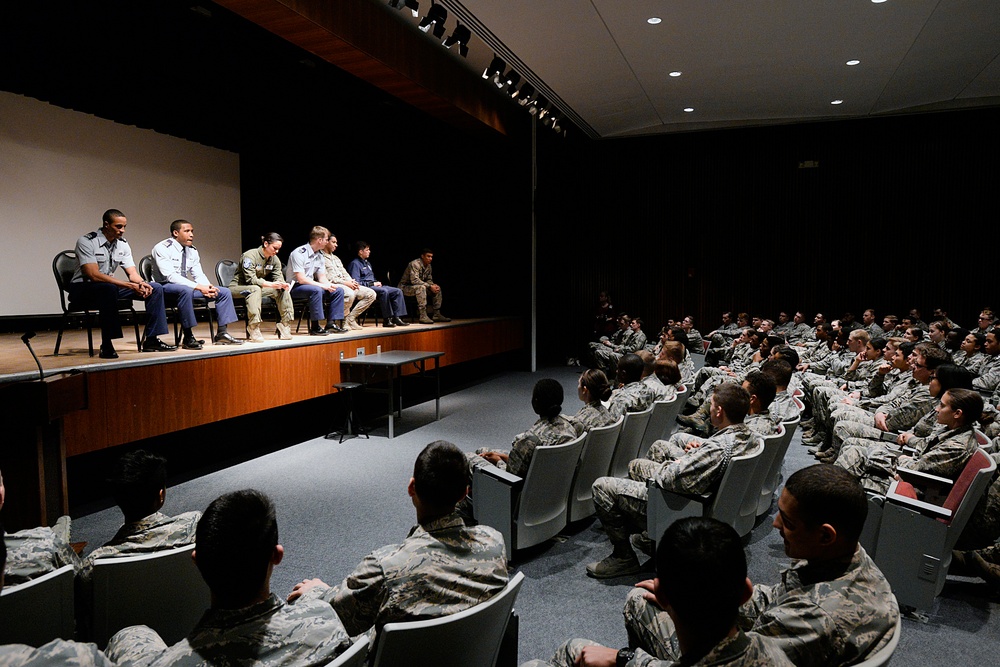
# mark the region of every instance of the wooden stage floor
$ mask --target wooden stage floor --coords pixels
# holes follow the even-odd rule
[[[441,367],[524,349],[526,335],[520,318],[490,318],[392,328],[367,326],[361,331],[318,337],[302,333],[285,342],[268,335],[266,343],[235,346],[206,344],[200,352],[180,349],[173,352],[139,353],[127,337],[115,345],[121,358],[112,361],[88,356],[86,330],[66,331],[59,357],[52,356],[56,332],[40,332],[31,342],[47,375],[76,370],[84,375],[85,408],[71,412],[61,419],[66,455],[70,457],[331,394],[331,386],[342,379],[340,359],[355,357],[359,347],[368,355],[395,350],[442,351]],[[0,390],[7,394],[28,394],[38,382],[38,370],[18,334],[0,335]],[[208,339],[207,324],[195,330],[201,338]]]

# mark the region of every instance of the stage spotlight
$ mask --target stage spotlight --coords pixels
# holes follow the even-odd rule
[[[445,22],[447,18],[447,10],[442,6],[438,4],[433,4],[427,14],[418,24],[418,28],[425,33],[429,31],[433,24],[433,34],[436,38],[440,38],[444,35],[445,27]]]
[[[495,54],[490,64],[484,71],[482,75],[482,79],[487,79],[501,75],[505,69],[505,64],[503,60],[497,56]]]
[[[517,72],[512,69],[506,74],[503,84],[506,88],[509,95],[513,98],[517,96],[518,92],[516,86],[520,83],[521,77]]]
[[[528,110],[530,115],[535,116],[539,114],[545,108],[548,103],[546,99],[543,95],[539,94],[531,103]]]
[[[526,106],[530,104],[532,100],[531,99],[535,92],[534,87],[529,83],[525,83],[519,91],[519,98],[517,101],[519,105]]]
[[[393,8],[400,9],[406,7],[410,9],[413,17],[417,18],[419,14],[418,13],[419,3],[415,0],[389,0],[389,6]]]
[[[443,43],[444,47],[450,49],[455,43],[459,43],[459,50],[462,57],[467,57],[469,49],[468,44],[471,37],[471,31],[466,27],[458,24],[450,36],[445,39]]]

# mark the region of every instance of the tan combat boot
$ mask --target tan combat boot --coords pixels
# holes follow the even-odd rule
[[[251,343],[260,343],[264,342],[264,338],[260,330],[260,324],[259,323],[255,324],[250,324],[248,327],[248,338]]]
[[[434,322],[427,314],[426,309],[421,309],[419,312],[419,322],[423,324],[433,324]]]
[[[345,326],[351,330],[362,330],[363,326],[358,323],[354,314],[352,313],[345,317],[344,322]]]
[[[279,340],[291,340],[292,338],[290,327],[287,321],[283,321],[277,324],[277,334]]]

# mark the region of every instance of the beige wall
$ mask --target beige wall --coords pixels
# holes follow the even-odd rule
[[[104,210],[115,207],[125,212],[129,223],[126,235],[136,260],[150,252],[153,245],[169,235],[169,222],[181,217],[195,224],[196,240],[206,273],[214,280],[214,262],[224,257],[237,258],[241,252],[239,158],[237,154],[61,108],[34,99],[0,91],[0,229],[4,235],[0,248],[0,280],[5,287],[0,294],[0,316],[61,313],[51,266],[52,257],[61,250],[74,248],[77,237],[99,228]]]

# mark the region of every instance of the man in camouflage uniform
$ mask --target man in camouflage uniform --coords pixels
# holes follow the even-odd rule
[[[405,295],[415,297],[417,302],[419,315],[419,323],[430,324],[434,322],[447,322],[452,320],[440,312],[442,301],[442,294],[440,286],[435,283],[433,279],[431,265],[433,258],[433,252],[426,248],[421,251],[420,257],[410,262],[401,277],[398,287]],[[432,298],[428,304],[428,294]]]
[[[681,327],[684,331],[688,340],[687,348],[699,354],[704,354],[704,340],[702,334],[693,326],[693,317],[687,316],[681,321]]]
[[[610,376],[614,375],[619,361],[624,355],[642,350],[646,343],[646,335],[641,331],[642,319],[637,317],[628,321],[628,327],[618,343],[611,340],[605,340],[592,345],[592,356],[596,367]]]
[[[780,421],[769,412],[769,408],[777,393],[776,384],[772,375],[764,374],[757,370],[751,370],[740,384],[750,395],[750,408],[744,423],[758,435],[765,436],[776,434],[780,429]],[[714,431],[710,421],[710,402],[706,401],[695,414],[683,422],[678,417],[678,422],[689,425],[672,436],[669,441],[675,441],[682,446],[680,452],[694,442],[700,442],[704,439],[696,436],[707,436]],[[657,460],[653,455],[648,455],[650,459]],[[737,382],[733,379],[728,381]],[[652,446],[650,452],[654,451]]]
[[[868,309],[864,311],[862,321],[864,329],[868,332],[871,339],[876,339],[885,338],[886,336],[885,330],[877,323],[874,309]]]
[[[836,667],[860,662],[886,646],[892,638],[899,613],[888,582],[857,541],[867,515],[866,495],[856,481],[842,469],[827,465],[815,465],[791,474],[781,494],[774,524],[783,538],[786,555],[794,561],[782,574],[780,583],[773,586],[756,585],[750,599],[741,607],[739,627],[750,636],[769,637],[797,667]],[[675,629],[667,614],[650,602],[641,588],[629,592],[624,611],[626,627],[633,644],[662,659],[674,659]]]
[[[311,597],[289,605],[270,592],[270,578],[273,567],[281,562],[285,550],[279,543],[274,507],[269,498],[261,492],[249,489],[223,495],[209,505],[198,525],[194,559],[212,594],[212,606],[185,639],[168,648],[155,631],[145,626],[131,626],[116,633],[108,643],[106,654],[113,662],[127,662],[136,667],[196,666],[230,664],[252,657],[253,664],[262,667],[297,664],[327,664],[350,646],[350,639],[335,611],[326,603]]]
[[[794,316],[792,325],[788,330],[786,340],[791,344],[801,344],[814,339],[814,328],[805,322],[805,316],[801,311],[797,311]]]
[[[158,511],[164,506],[166,490],[166,460],[143,450],[136,450],[122,456],[110,481],[113,495],[124,516],[124,525],[109,542],[91,552],[84,561],[81,576],[85,582],[89,579],[95,560],[162,551],[191,544],[195,541],[196,528],[201,515],[198,511],[186,512],[172,517]]]
[[[750,398],[746,390],[732,383],[723,383],[716,388],[711,399],[711,419],[718,432],[698,447],[692,448],[677,459],[658,464],[648,459],[636,459],[629,464],[629,479],[600,477],[593,483],[593,495],[597,515],[601,520],[615,551],[608,557],[587,567],[588,574],[597,578],[611,578],[639,572],[639,562],[630,543],[630,535],[644,531],[646,527],[647,495],[647,479],[653,479],[660,488],[683,493],[707,493],[716,487],[732,457],[743,455],[758,443],[759,439],[743,422],[749,408]]]
[[[642,359],[635,354],[624,354],[617,363],[616,384],[621,385],[620,388],[614,390],[609,401],[608,410],[612,417],[616,419],[628,412],[641,412],[650,407],[655,400],[655,395],[641,379],[644,366]]]
[[[672,652],[661,660],[639,647],[617,649],[605,647],[586,639],[573,639],[561,646],[548,663],[538,660],[527,663],[521,667],[573,667],[579,664],[623,664],[629,667],[665,667],[676,664],[745,667],[788,666],[792,665],[773,639],[745,633],[737,627],[739,606],[750,598],[752,587],[747,577],[746,557],[738,535],[732,527],[712,518],[688,517],[675,522],[664,532],[655,556],[657,578],[638,583],[636,588],[650,605],[663,610],[662,615],[669,627],[667,639]]]
[[[345,311],[344,324],[349,330],[359,330],[363,328],[357,321],[358,317],[369,308],[376,298],[376,292],[370,288],[362,285],[349,274],[339,257],[334,254],[338,246],[337,238],[331,233],[322,252],[323,261],[327,279],[332,283],[340,286],[344,293],[344,307]]]
[[[979,370],[979,376],[973,380],[973,387],[981,392],[990,393],[1000,388],[1000,340],[998,340],[998,331],[994,329],[985,334],[985,342],[983,346],[983,351],[987,358]]]
[[[503,538],[495,529],[482,525],[467,527],[455,510],[456,504],[467,495],[471,481],[470,470],[464,454],[452,443],[437,441],[428,445],[418,456],[407,489],[416,510],[417,523],[402,543],[383,547],[371,552],[341,584],[331,588],[318,579],[306,580],[296,585],[288,598],[298,606],[298,598],[312,595],[332,606],[352,636],[379,629],[387,623],[428,619],[452,614],[484,602],[505,588],[508,580]]]
[[[835,410],[832,415],[834,422],[833,435],[830,448],[819,452],[817,457],[821,462],[834,463],[845,440],[852,438],[880,438],[883,432],[900,432],[910,429],[928,412],[934,409],[935,401],[930,395],[927,386],[931,379],[933,371],[948,360],[948,354],[932,343],[921,343],[915,347],[911,379],[903,390],[892,400],[872,412],[853,406],[843,406]]]
[[[61,516],[53,527],[37,527],[6,534],[3,540],[5,547],[5,560],[0,572],[6,586],[19,585],[54,571],[66,565],[72,565],[77,571],[80,566],[80,559],[70,545],[70,532],[71,520],[69,516]],[[4,505],[5,489],[2,473],[0,473],[0,508]]]

